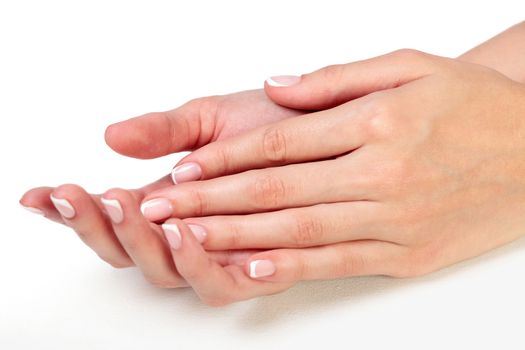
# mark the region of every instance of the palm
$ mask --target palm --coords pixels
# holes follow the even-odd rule
[[[187,133],[165,133],[167,117],[158,118],[159,113],[150,114],[113,125],[111,132],[106,132],[106,140],[109,146],[119,153],[132,157],[141,158],[152,158],[178,151],[189,150],[200,147],[207,143],[233,136],[253,128],[298,115],[299,111],[279,106],[267,98],[263,90],[249,90],[222,96],[216,96],[194,100],[175,110],[161,113],[169,118],[173,118],[172,123],[178,123],[186,128]],[[26,192],[21,202],[25,205],[42,209],[46,213],[46,217],[57,222],[63,222],[62,218],[54,208],[49,199],[49,195],[54,189],[50,187],[39,187]],[[152,183],[137,189],[131,190],[138,203],[148,194],[163,187],[172,185],[171,180],[166,176]],[[182,141],[173,148],[169,149],[162,145],[172,143],[169,136]],[[93,201],[101,207],[98,195],[92,194]],[[155,118],[161,121],[156,127],[152,127]]]

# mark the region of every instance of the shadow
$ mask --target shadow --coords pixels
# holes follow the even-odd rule
[[[427,275],[415,278],[399,279],[383,276],[358,277],[335,280],[302,282],[285,292],[256,299],[249,310],[239,321],[240,327],[250,330],[259,330],[271,324],[282,322],[291,317],[296,318],[298,314],[309,314],[324,311],[331,307],[340,307],[342,303],[346,306],[361,302],[366,298],[372,298],[377,295],[398,290],[402,288],[409,288],[413,286],[436,281],[447,277],[453,274],[465,272],[474,266],[488,263],[515,251],[525,250],[525,238],[514,242],[494,250],[483,255],[451,266]]]
[[[191,315],[191,319],[215,318],[229,322],[233,321],[236,326],[247,331],[260,331],[299,316],[308,317],[317,317],[331,308],[350,307],[369,299],[405,288],[410,288],[422,284],[435,282],[454,274],[461,273],[467,274],[469,269],[474,267],[483,268],[482,264],[488,264],[513,252],[520,251],[525,251],[525,238],[494,250],[479,257],[468,260],[425,276],[407,279],[399,279],[382,276],[357,277],[335,280],[302,282],[282,293],[241,302],[219,308],[213,308],[202,303],[192,289],[188,288],[180,289],[160,289],[150,286],[133,268],[126,272],[120,271],[112,275],[113,279],[125,280],[125,283],[112,283],[119,286],[114,293],[116,298],[126,293],[131,295],[133,300],[142,300],[140,308],[150,310],[158,315],[163,315],[168,319],[174,317],[178,318],[182,315]]]

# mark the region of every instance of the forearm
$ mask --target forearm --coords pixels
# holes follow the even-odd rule
[[[470,50],[457,58],[465,61],[480,64],[492,68],[521,83],[525,83],[525,21],[512,27]]]

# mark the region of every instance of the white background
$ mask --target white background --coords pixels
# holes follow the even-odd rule
[[[146,112],[173,108],[191,98],[260,87],[268,75],[304,73],[328,64],[346,62],[408,47],[452,57],[525,18],[524,1],[496,1],[491,4],[469,1],[383,1],[321,1],[315,2],[253,1],[10,1],[0,0],[0,20],[1,215],[0,252],[0,349],[85,349],[196,348],[291,349],[327,347],[354,349],[383,348],[426,349],[472,349],[483,348],[524,349],[523,318],[525,311],[525,241],[521,240],[484,256],[420,279],[402,280],[375,277],[300,284],[287,292],[216,309],[203,306],[190,290],[158,290],[145,283],[136,269],[114,270],[102,262],[69,230],[24,211],[16,203],[24,191],[34,186],[72,182],[81,184],[91,191],[101,191],[114,186],[138,186],[168,172],[178,156],[174,155],[146,162],[118,156],[105,146],[102,135],[107,124]]]

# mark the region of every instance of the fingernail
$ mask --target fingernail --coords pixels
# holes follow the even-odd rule
[[[174,168],[171,173],[174,184],[176,184],[184,182],[193,181],[200,179],[202,172],[200,165],[192,162],[187,162],[189,163],[182,164]]]
[[[158,198],[156,199],[150,200],[142,204],[140,209],[142,213],[148,220],[152,221],[156,221],[161,220],[167,218],[171,216],[173,211],[171,203],[168,199],[164,198]]]
[[[251,264],[249,265],[250,269],[249,273],[251,278],[256,278],[269,276],[274,274],[276,270],[275,266],[272,261],[268,260],[255,260],[249,263]]]
[[[273,87],[286,87],[294,85],[299,83],[301,79],[301,77],[300,76],[290,75],[282,75],[280,76],[274,76],[267,79],[266,82],[269,85]]]
[[[38,208],[32,207],[30,207],[22,205],[23,208],[35,214],[36,214],[44,216],[44,212]]]
[[[116,199],[109,199],[101,198],[101,202],[102,202],[106,210],[106,211],[113,223],[118,224],[122,222],[123,220],[123,211],[119,201]]]
[[[192,232],[195,237],[199,243],[203,243],[207,235],[206,231],[205,230],[202,226],[191,224],[189,224],[187,225]]]
[[[57,198],[52,195],[51,194],[50,198],[53,203],[55,207],[64,218],[70,219],[74,217],[76,213],[74,208],[68,200],[66,199]]]
[[[162,227],[165,236],[169,244],[172,249],[177,250],[181,247],[181,237],[180,232],[177,225],[173,224],[163,224]]]

